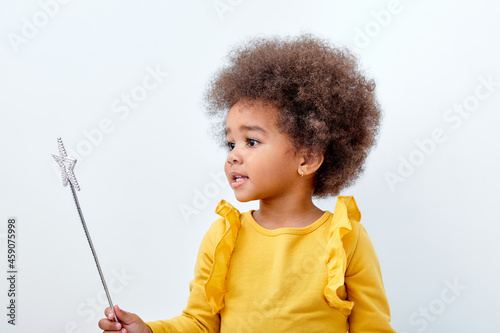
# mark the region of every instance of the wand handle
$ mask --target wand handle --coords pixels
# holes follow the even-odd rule
[[[90,234],[88,230],[84,219],[73,183],[69,181],[71,188],[72,194],[81,220],[86,236],[94,258],[97,267],[106,295],[109,304],[113,312],[115,321],[118,322],[116,314],[109,292],[104,278],[95,249],[92,242]]]

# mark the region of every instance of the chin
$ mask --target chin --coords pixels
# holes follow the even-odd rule
[[[242,198],[236,197],[236,198],[238,201],[243,203],[246,202],[254,201],[255,199],[246,198]]]
[[[235,196],[238,201],[243,203],[244,202],[248,202],[258,200],[258,198],[256,198],[249,196],[235,193]]]

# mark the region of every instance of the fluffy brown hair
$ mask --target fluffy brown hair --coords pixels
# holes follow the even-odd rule
[[[323,197],[336,195],[344,188],[353,184],[363,171],[364,162],[378,134],[381,111],[374,95],[375,83],[371,80],[366,78],[360,69],[356,57],[345,48],[331,46],[328,42],[308,34],[295,37],[254,38],[230,51],[227,64],[216,73],[210,82],[204,98],[208,115],[220,118],[217,134],[225,145],[225,118],[229,109],[241,99],[258,100],[270,103],[278,108],[278,128],[287,135],[297,149],[303,148],[318,151],[324,155],[324,162],[316,172],[314,197]]]

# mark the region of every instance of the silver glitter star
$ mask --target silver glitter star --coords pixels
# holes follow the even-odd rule
[[[74,172],[74,168],[77,160],[68,157],[61,138],[57,138],[58,144],[59,155],[52,154],[53,157],[58,164],[61,170],[62,179],[63,183],[63,186],[67,186],[69,181],[79,192],[80,188],[75,176]]]

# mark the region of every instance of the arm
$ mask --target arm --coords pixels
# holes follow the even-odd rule
[[[345,275],[345,282],[348,300],[354,302],[354,306],[348,319],[350,328],[349,333],[376,332],[393,333],[395,332],[390,325],[390,311],[384,287],[378,259],[371,241],[364,227],[359,223],[353,223],[353,231],[357,230],[357,239],[354,241],[355,245]]]
[[[220,332],[220,318],[219,314],[213,314],[212,309],[208,303],[205,294],[203,284],[208,277],[213,263],[213,256],[215,247],[216,227],[216,223],[214,223],[203,238],[198,254],[197,262],[196,262],[194,279],[190,283],[190,294],[187,306],[181,315],[169,320],[160,320],[146,323],[154,333],[160,333],[181,332],[185,333],[210,332]]]

